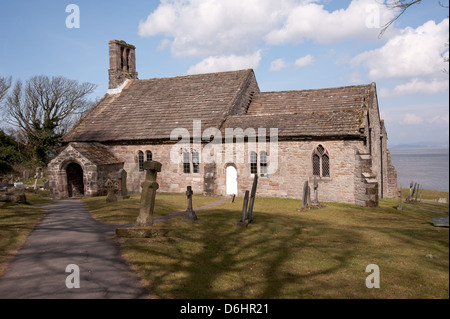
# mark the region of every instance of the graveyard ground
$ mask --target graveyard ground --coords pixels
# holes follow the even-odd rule
[[[171,230],[168,237],[152,239],[118,239],[122,254],[152,293],[150,298],[369,298],[449,298],[449,229],[433,227],[432,217],[448,216],[449,206],[445,204],[426,202],[414,204],[403,204],[403,211],[397,210],[397,199],[382,199],[378,208],[364,208],[344,204],[328,203],[324,208],[300,212],[301,200],[257,198],[254,209],[254,220],[246,229],[236,226],[241,214],[243,198],[236,198],[234,203],[228,201],[216,207],[196,212],[199,219],[197,223],[187,222],[178,217],[163,223]],[[106,205],[104,198],[92,198],[83,200],[95,217],[104,221],[133,223],[138,213],[139,197],[135,195],[130,200]],[[158,194],[154,217],[185,209],[186,197],[182,194]],[[366,267],[370,264],[377,264],[380,270],[380,289],[370,289],[366,288]],[[422,199],[446,197],[448,203],[448,193],[429,191],[424,190]],[[204,204],[205,197],[196,195],[194,199],[194,209]],[[441,215],[428,210],[446,212]],[[404,199],[409,190],[404,189]]]
[[[404,210],[398,212],[396,199],[382,199],[378,208],[360,208],[352,205],[329,203],[322,209],[299,212],[301,200],[256,198],[253,222],[246,229],[236,226],[242,207],[242,198],[236,198],[234,204],[228,201],[216,207],[196,212],[199,219],[198,223],[187,222],[178,217],[163,223],[172,230],[167,237],[152,239],[117,239],[121,252],[152,293],[149,298],[378,298],[449,298],[449,228],[434,228],[430,218],[448,216],[449,205],[429,201],[415,204],[403,204]],[[48,192],[27,193],[28,204],[0,203],[0,275],[36,223],[45,215],[45,210],[36,205],[50,202],[47,198]],[[131,199],[107,204],[104,197],[82,199],[94,217],[104,222],[121,223],[133,223],[138,215],[139,194],[132,194]],[[182,194],[157,194],[155,217],[186,209],[186,196]],[[366,266],[374,263],[380,268],[380,289],[366,289]],[[449,193],[424,190],[422,199],[449,198]],[[194,208],[214,201],[219,198],[194,195]],[[403,189],[403,199],[409,190]],[[440,214],[430,211],[441,211],[447,214]]]

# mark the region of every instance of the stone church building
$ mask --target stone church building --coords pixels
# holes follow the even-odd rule
[[[63,139],[65,148],[47,165],[51,191],[56,198],[78,196],[96,196],[105,194],[104,185],[107,179],[117,180],[119,170],[124,169],[127,173],[127,187],[129,192],[140,192],[140,185],[145,177],[143,161],[154,160],[162,162],[162,172],[158,174],[159,192],[182,193],[191,185],[195,194],[218,195],[236,194],[241,197],[251,186],[256,173],[259,178],[256,196],[263,197],[301,198],[304,182],[318,179],[319,201],[349,203],[361,206],[377,206],[379,198],[397,196],[397,174],[387,147],[387,133],[379,112],[375,83],[364,85],[320,89],[272,92],[260,92],[253,70],[246,70],[150,79],[139,79],[136,70],[135,47],[122,41],[114,40],[109,42],[109,90],[95,106],[79,121]]]

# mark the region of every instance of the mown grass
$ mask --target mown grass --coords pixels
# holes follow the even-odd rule
[[[300,212],[301,200],[257,198],[254,209],[254,220],[246,229],[236,226],[242,206],[242,198],[237,198],[234,203],[226,202],[214,208],[196,212],[200,222],[190,223],[176,217],[163,224],[171,230],[168,237],[152,239],[119,239],[121,253],[138,273],[152,293],[150,297],[163,298],[449,298],[449,237],[448,228],[437,228],[432,225],[432,217],[446,216],[417,208],[422,207],[448,213],[448,204],[430,203],[405,204],[402,211],[397,210],[397,199],[382,199],[378,208],[365,208],[343,204],[327,203],[325,208]],[[185,209],[185,202],[180,204],[179,195],[157,195],[156,215]],[[100,198],[84,200],[88,207],[98,207],[90,212],[98,218],[116,222],[120,221],[120,213],[103,205]],[[134,222],[138,211],[138,198],[134,197],[130,200],[121,202],[124,213],[122,223]],[[368,275],[365,271],[368,264],[377,264],[380,270],[380,289],[368,289],[365,284]],[[423,197],[435,194],[424,190]],[[199,195],[193,203],[201,199]]]
[[[141,194],[130,194],[130,199],[120,200],[116,202],[106,202],[106,196],[86,198],[82,200],[94,218],[100,221],[119,224],[130,224],[135,222],[139,212],[140,198]],[[165,216],[171,213],[183,211],[187,209],[187,199],[185,194],[176,194],[158,193],[154,211],[154,218]],[[193,196],[193,209],[210,203],[220,199],[218,196],[213,196],[207,197],[195,194]]]
[[[52,202],[48,197],[51,193],[48,191],[37,191],[35,192],[26,192],[27,203],[23,204],[0,202],[0,275],[4,272],[9,262],[25,241],[28,235],[39,221],[40,221],[47,212],[44,208],[36,206],[37,205],[47,204]]]

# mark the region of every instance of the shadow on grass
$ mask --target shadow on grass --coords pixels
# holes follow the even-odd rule
[[[191,224],[178,220],[169,221],[165,225],[173,230],[168,240],[126,240],[124,247],[149,284],[149,290],[164,298],[285,298],[314,297],[314,291],[335,285],[322,278],[315,282],[315,278],[331,276],[347,265],[353,254],[351,249],[340,247],[330,247],[334,242],[322,243],[302,234],[304,228],[319,227],[338,242],[358,241],[357,234],[351,231],[344,234],[333,231],[332,225],[306,222],[298,218],[281,218],[275,221],[273,215],[256,211],[254,220],[246,230],[236,226],[238,215],[227,208],[201,213],[199,223]],[[327,256],[326,260],[317,258]]]

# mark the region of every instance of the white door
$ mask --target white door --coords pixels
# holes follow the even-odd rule
[[[227,195],[231,195],[233,194],[237,195],[237,171],[235,167],[230,165],[226,169],[226,193]]]

